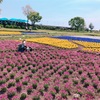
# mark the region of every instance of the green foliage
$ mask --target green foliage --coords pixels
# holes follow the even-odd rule
[[[28,83],[29,82],[25,81],[21,83],[24,85],[28,85]]]
[[[87,78],[82,77],[81,81],[82,85],[86,79]]]
[[[9,99],[10,100],[11,100],[11,99],[15,94],[15,92],[11,92],[13,93],[8,93],[8,95],[7,95]]]
[[[7,68],[7,71],[10,72],[11,70],[11,68]]]
[[[21,86],[17,86],[16,88],[17,92],[21,92],[22,89]]]
[[[62,93],[62,95],[61,93],[62,98],[67,99],[67,94]]]
[[[18,66],[18,70],[19,70],[23,67],[20,66]]]
[[[97,88],[97,92],[100,93],[100,87],[98,90]]]
[[[0,28],[3,27],[2,23],[1,25],[0,23]]]
[[[45,84],[44,87],[45,90],[47,91],[49,87],[48,84]]]
[[[18,76],[15,80],[17,81],[15,82],[19,82],[20,80],[20,78]]]
[[[59,91],[59,88],[60,87],[56,86],[54,88],[58,94]]]
[[[42,19],[42,15],[41,17],[38,12],[31,11],[28,16],[27,16],[30,21],[31,21],[33,26],[34,26],[36,22],[38,22]]]
[[[4,84],[6,81],[4,80],[0,80],[0,85]]]
[[[13,73],[11,73],[10,76],[11,79],[14,79],[15,74]]]
[[[32,69],[31,72],[34,73],[37,71],[34,69]]]
[[[74,86],[78,84],[78,81],[77,80],[73,80],[73,84]]]
[[[5,93],[7,89],[5,88],[7,87],[3,87],[0,91],[1,93]]]
[[[40,100],[40,97],[38,96],[34,96],[32,100]]]
[[[8,88],[13,87],[11,86],[15,86],[15,83],[13,82],[9,82],[8,84]]]
[[[64,79],[68,79],[69,76],[68,75],[64,75]]]
[[[74,29],[78,31],[80,31],[84,30],[85,24],[85,22],[83,18],[79,17],[75,17],[73,18],[69,21],[69,25]]]
[[[28,95],[31,94],[32,90],[33,89],[28,88],[30,89],[27,89],[27,93]]]
[[[81,75],[82,74],[82,70],[80,70],[77,72]]]
[[[91,24],[90,22],[89,27],[91,31],[91,33],[94,27],[92,23]]]
[[[24,100],[26,98],[26,94],[24,93],[22,93],[20,99],[20,100]]]
[[[37,84],[33,84],[32,86],[34,90],[35,89],[37,88]]]
[[[84,88],[85,86],[87,88],[89,85],[89,83],[85,82],[84,84]]]
[[[0,0],[0,3],[4,2],[2,1],[4,0]]]

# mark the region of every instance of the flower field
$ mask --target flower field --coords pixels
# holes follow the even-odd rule
[[[35,38],[27,39],[27,41],[40,43],[45,44],[46,44],[57,47],[70,49],[74,48],[78,48],[78,45],[75,44],[67,40],[56,39],[54,38],[44,37],[46,38]]]
[[[27,43],[27,45],[32,47],[34,51],[28,52],[24,51],[26,52],[21,53],[16,51],[16,47],[20,42],[16,41],[12,41],[8,40],[10,41],[0,41],[0,100],[100,100],[100,53],[87,52],[83,51],[75,51],[59,48],[57,48],[53,46],[46,45],[30,42]],[[46,44],[42,38],[41,42]],[[34,42],[40,41],[36,39]],[[49,42],[48,37],[47,39],[48,44]],[[60,44],[59,43],[58,40],[56,43]]]
[[[17,32],[5,31],[0,31],[0,35],[10,35],[21,34],[21,32]]]
[[[96,52],[100,52],[100,43],[95,42],[91,42],[79,41],[73,41],[73,42],[78,44],[84,47],[83,50]]]

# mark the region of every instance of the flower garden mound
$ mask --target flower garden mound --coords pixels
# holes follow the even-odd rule
[[[95,42],[91,42],[81,41],[72,41],[75,43],[78,45],[79,45],[83,46],[82,50],[95,52],[100,52],[100,43]]]
[[[78,48],[78,45],[75,44],[67,40],[56,39],[54,38],[45,37],[43,38],[35,38],[27,39],[27,41],[40,43],[45,44],[46,44],[57,47],[70,49],[77,48]]]
[[[74,49],[79,50],[80,49],[84,51],[85,51],[100,52],[100,43],[94,42],[79,41],[71,40],[66,40],[62,39],[52,38],[45,37],[43,38],[35,38],[27,39],[27,41],[39,43],[44,44],[51,45],[51,46],[63,48],[68,49],[73,49],[76,50]]]
[[[95,53],[80,51],[75,51],[58,48],[46,45],[39,44],[35,43],[27,43],[27,45],[32,47],[34,51],[30,52],[22,52],[24,53],[17,52],[15,47],[19,44],[19,42],[13,41],[0,41],[0,100],[79,100],[99,100],[100,98],[100,53]]]

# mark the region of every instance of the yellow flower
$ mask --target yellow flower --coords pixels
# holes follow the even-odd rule
[[[26,39],[28,41],[35,42],[39,43],[46,44],[57,47],[66,48],[70,49],[73,48],[77,48],[79,46],[67,40],[58,39],[54,38],[45,37],[43,38],[38,38]]]
[[[100,43],[95,42],[91,42],[79,41],[73,41],[73,42],[78,44],[82,46],[83,46],[83,50],[96,52],[100,52]]]
[[[21,34],[21,32],[18,32],[14,31],[16,32],[8,31],[0,31],[0,34],[5,35],[10,35],[17,34]]]

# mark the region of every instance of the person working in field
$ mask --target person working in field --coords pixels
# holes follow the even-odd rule
[[[18,51],[21,52],[28,51],[32,51],[32,48],[27,46],[26,45],[26,40],[24,40],[23,39],[22,44],[18,45]]]

